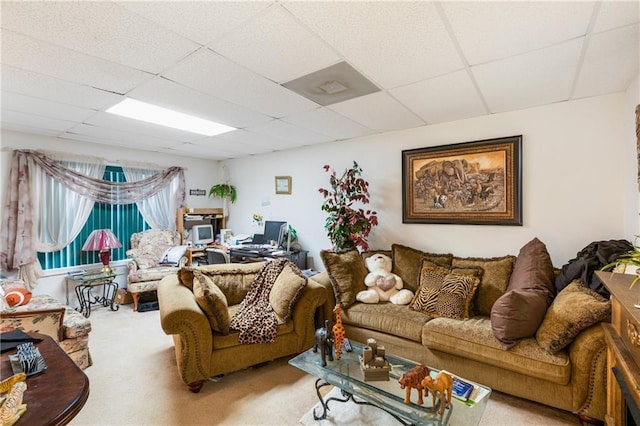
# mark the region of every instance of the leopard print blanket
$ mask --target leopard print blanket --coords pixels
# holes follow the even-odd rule
[[[232,318],[230,323],[230,327],[239,331],[239,343],[243,344],[262,343],[267,343],[275,340],[277,332],[277,319],[274,311],[269,302],[269,294],[271,289],[282,270],[289,261],[288,259],[278,259],[266,263],[259,272],[250,289]]]

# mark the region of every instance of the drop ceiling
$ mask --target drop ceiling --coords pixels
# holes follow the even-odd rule
[[[212,159],[235,158],[543,105],[626,90],[639,71],[639,1],[537,1],[499,2],[425,1],[421,2],[155,1],[117,2],[1,1],[1,127],[7,129],[85,142]],[[285,87],[286,83],[344,61],[381,90],[324,106]],[[127,96],[232,126],[238,129],[212,138],[119,117],[104,112]]]

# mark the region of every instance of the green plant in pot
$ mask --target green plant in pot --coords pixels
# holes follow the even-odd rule
[[[224,216],[227,217],[228,215],[228,201],[232,201],[230,202],[234,204],[237,198],[237,193],[236,188],[232,185],[228,183],[224,183],[220,184],[217,184],[211,187],[209,191],[209,197],[214,197],[223,199],[223,204]]]
[[[638,244],[638,240],[640,236],[636,236],[633,245],[633,249],[621,255],[614,261],[602,267],[602,271],[610,270],[624,273],[627,267],[636,267],[635,272],[636,277],[630,285],[631,289],[640,279],[640,247]]]
[[[329,180],[330,189],[320,188],[319,192],[325,197],[321,209],[329,214],[324,225],[329,238],[333,246],[333,250],[337,252],[358,249],[365,251],[369,249],[367,239],[372,228],[378,225],[377,212],[355,207],[356,203],[369,204],[368,182],[361,177],[362,171],[358,164],[354,161],[352,166],[344,171],[340,177],[332,169]],[[325,172],[329,172],[330,166],[324,165]]]

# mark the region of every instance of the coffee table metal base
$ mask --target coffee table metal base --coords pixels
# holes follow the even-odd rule
[[[354,398],[353,394],[341,389],[341,393],[345,399],[331,397],[325,400],[321,396],[320,389],[325,386],[332,386],[330,383],[326,382],[321,379],[317,379],[315,383],[317,395],[322,406],[323,411],[321,416],[317,415],[314,408],[314,420],[323,420],[327,418],[327,411],[329,411],[328,403],[331,401],[335,401],[345,403],[351,401],[356,404],[361,405],[368,405],[384,411],[393,417],[399,422],[405,426],[409,426],[414,423],[404,421],[405,420],[391,412],[379,406],[367,401],[359,401]]]

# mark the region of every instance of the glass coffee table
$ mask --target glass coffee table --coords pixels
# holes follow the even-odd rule
[[[442,414],[438,414],[440,406],[440,397],[438,393],[435,410],[433,410],[431,391],[425,398],[423,405],[417,405],[418,391],[411,389],[411,404],[404,404],[405,389],[401,389],[398,380],[401,374],[416,366],[415,362],[388,354],[384,356],[391,366],[388,381],[365,381],[360,365],[359,357],[362,353],[362,345],[351,340],[352,352],[343,351],[341,359],[331,361],[327,358],[327,365],[323,367],[321,352],[314,352],[310,349],[290,360],[290,364],[318,378],[315,384],[318,397],[322,405],[323,411],[321,415],[314,414],[315,420],[324,419],[327,415],[328,405],[331,401],[346,402],[350,400],[358,404],[372,405],[387,412],[403,424],[436,425],[475,425],[479,423],[491,394],[491,389],[476,383],[470,382],[475,388],[470,399],[466,401],[452,396],[450,408],[444,409]],[[334,398],[323,400],[320,391],[321,387],[332,385],[341,389],[344,399]],[[439,370],[430,369],[430,376],[435,377]]]

